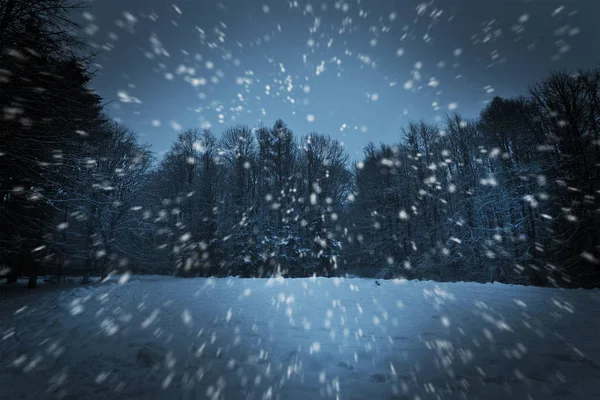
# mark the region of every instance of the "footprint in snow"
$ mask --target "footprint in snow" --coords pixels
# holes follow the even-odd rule
[[[354,371],[354,367],[350,365],[345,362],[341,362],[336,365],[339,367],[344,368],[350,371]]]
[[[380,373],[376,373],[372,375],[371,376],[370,378],[373,382],[378,383],[384,383],[388,380],[387,379],[386,375]]]

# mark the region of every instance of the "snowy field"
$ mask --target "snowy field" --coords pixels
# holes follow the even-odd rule
[[[488,284],[381,281],[362,279],[184,279],[151,276],[133,277],[94,287],[81,287],[60,291],[29,291],[23,294],[0,293],[0,399],[312,399],[316,398],[363,399],[600,399],[600,291],[566,290]]]

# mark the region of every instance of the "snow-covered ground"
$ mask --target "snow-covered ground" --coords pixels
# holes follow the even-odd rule
[[[150,399],[312,399],[320,397],[346,399],[549,399],[600,399],[600,291],[550,289],[491,284],[379,281],[360,279],[186,279],[136,276],[106,285],[62,291],[29,292],[16,296],[0,294],[0,399],[30,398],[99,399],[131,398]]]

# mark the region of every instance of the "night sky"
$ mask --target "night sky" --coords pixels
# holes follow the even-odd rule
[[[76,17],[83,27],[79,33],[98,53],[93,66],[97,71],[91,86],[109,103],[108,114],[130,127],[160,155],[168,150],[180,129],[210,127],[217,136],[228,126],[240,123],[256,127],[261,123],[270,126],[281,117],[298,136],[313,131],[333,136],[344,143],[351,156],[357,160],[368,141],[391,143],[399,141],[402,129],[409,121],[422,119],[431,122],[442,119],[445,113],[455,111],[466,117],[475,117],[488,100],[496,96],[507,97],[524,94],[527,88],[553,69],[575,70],[597,66],[600,60],[600,1],[447,0],[434,2],[365,0],[315,2],[279,0],[227,0],[220,2],[200,0],[94,0]]]

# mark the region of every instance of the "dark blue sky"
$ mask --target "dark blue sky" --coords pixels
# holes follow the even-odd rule
[[[283,119],[298,136],[314,131],[330,135],[342,141],[353,158],[358,158],[368,141],[392,143],[399,140],[402,128],[412,119],[434,122],[452,109],[467,117],[476,116],[487,100],[497,95],[507,97],[525,93],[527,87],[546,75],[551,68],[573,70],[598,66],[600,59],[600,2],[593,0],[566,1],[469,0],[419,1],[391,0],[311,1],[265,0],[226,0],[219,2],[200,0],[94,0],[78,18],[82,25],[80,35],[97,47],[97,74],[92,85],[105,100],[110,102],[108,113],[133,129],[160,154],[169,148],[179,129],[208,126],[218,135],[227,126],[238,123],[256,126],[261,122],[270,126],[278,118]]]

